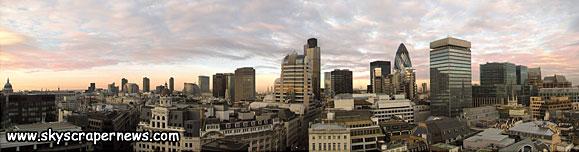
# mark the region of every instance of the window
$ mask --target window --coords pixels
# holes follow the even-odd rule
[[[316,150],[315,147],[315,143],[312,143],[312,150]]]

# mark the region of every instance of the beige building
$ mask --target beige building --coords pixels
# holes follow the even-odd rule
[[[239,68],[235,70],[235,86],[234,100],[235,102],[242,101],[254,101],[256,97],[255,80],[255,71],[256,70],[251,67],[242,67],[244,68]]]
[[[298,103],[304,105],[304,110],[299,111],[307,111],[311,104],[313,100],[312,77],[312,72],[310,60],[307,59],[305,55],[299,55],[295,52],[294,52],[284,57],[281,68],[282,68],[280,78],[276,80],[275,85],[275,102],[292,103]]]
[[[542,120],[543,119],[547,116],[549,112],[553,112],[556,110],[572,110],[572,103],[569,97],[565,96],[557,97],[553,96],[553,97],[546,98],[538,97],[531,97],[530,106],[531,114],[533,118]]]
[[[316,151],[320,152],[331,151],[350,151],[350,145],[351,141],[350,136],[350,132],[349,128],[341,125],[335,124],[330,124],[318,123],[312,125],[309,129],[309,151],[313,152]]]

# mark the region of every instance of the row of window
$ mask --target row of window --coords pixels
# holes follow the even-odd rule
[[[312,151],[317,151],[315,150],[322,151],[326,151],[330,150],[334,151],[338,150],[342,150],[342,144],[340,143],[312,143]],[[345,143],[343,145],[343,150],[348,150],[348,145],[349,144]],[[316,146],[317,144],[317,148],[316,150]]]

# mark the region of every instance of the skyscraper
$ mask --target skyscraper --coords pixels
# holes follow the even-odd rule
[[[275,99],[277,102],[292,103],[298,103],[304,105],[304,110],[309,109],[310,103],[313,99],[312,78],[311,70],[309,65],[311,60],[307,60],[306,56],[302,55],[298,55],[295,51],[293,53],[286,55],[283,60],[281,67],[281,71],[280,78],[276,80],[275,89]]]
[[[394,69],[394,75],[392,80],[395,90],[394,94],[405,94],[407,98],[411,100],[415,99],[417,90],[415,79],[415,74],[408,51],[405,45],[401,43],[396,51]]]
[[[394,70],[398,70],[400,71],[405,69],[406,68],[411,68],[412,66],[412,65],[409,54],[407,49],[403,43],[401,43],[398,48],[396,54],[395,59]]]
[[[108,93],[111,95],[117,95],[119,92],[119,87],[115,86],[115,82],[112,82],[114,83],[109,84],[107,88]]]
[[[143,92],[150,92],[150,79],[148,77],[144,77],[143,80]]]
[[[324,92],[325,96],[328,96],[332,94],[331,79],[331,72],[324,72]]]
[[[88,94],[89,93],[95,92],[96,88],[96,84],[94,83],[90,83],[90,85],[87,90]]]
[[[539,91],[543,86],[543,82],[541,72],[541,68],[539,67],[535,68],[528,68],[528,82],[531,87],[531,95],[533,96],[537,96],[539,92]]]
[[[321,72],[320,74],[321,65],[320,48],[317,44],[317,39],[313,38],[307,39],[307,43],[308,44],[304,45],[304,56],[305,54],[307,60],[310,60],[309,63],[312,68],[311,67],[312,78],[311,76],[312,82],[312,90],[314,94],[315,99],[320,99],[320,78]]]
[[[337,96],[337,94],[350,93],[350,94],[353,93],[353,86],[352,75],[352,71],[351,71],[347,69],[339,70],[341,69],[335,69],[335,70],[331,72],[331,82],[333,91]]]
[[[200,76],[198,77],[199,81],[198,79],[199,86],[201,90],[202,93],[205,93],[210,92],[209,88],[209,84],[210,78],[207,76]]]
[[[427,83],[422,83],[421,86],[422,86],[421,91],[422,94],[426,94],[428,92]]]
[[[174,91],[174,78],[172,77],[170,77],[169,82],[169,89],[171,93]]]
[[[225,74],[221,73],[215,73],[217,74],[213,75],[213,81],[212,86],[213,96],[219,98],[225,98],[226,84],[226,78]]]
[[[239,68],[235,70],[235,82],[234,101],[254,101],[255,99],[256,92],[255,83],[255,69],[251,67],[242,67],[244,68]]]
[[[517,65],[516,68],[516,73],[517,85],[528,85],[528,68],[526,66],[522,65]]]
[[[235,74],[233,73],[224,73],[225,86],[225,99],[231,101],[235,101]]]
[[[462,109],[471,105],[472,105],[471,72],[471,42],[449,37],[448,37],[430,43],[430,78],[431,110],[433,115],[440,116],[457,117],[462,113]]]
[[[374,85],[375,80],[374,80],[376,76],[375,73],[376,69],[380,69],[381,73],[380,76],[384,77],[390,75],[391,73],[391,68],[390,61],[374,61],[370,63],[370,85]]]
[[[122,78],[121,80],[121,84],[120,88],[121,86],[121,91],[122,93],[126,93],[127,92],[127,88],[126,84],[128,83],[128,80],[124,78]]]
[[[482,106],[501,104],[507,104],[509,100],[514,100],[516,92],[520,92],[521,86],[517,84],[517,78],[516,65],[511,63],[505,62],[504,63],[492,62],[493,63],[480,64],[480,86],[474,86],[472,90],[473,90],[473,106],[477,107]]]

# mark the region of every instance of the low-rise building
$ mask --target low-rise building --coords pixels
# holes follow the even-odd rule
[[[311,125],[308,133],[309,135],[309,151],[321,151],[319,152],[328,151],[350,151],[350,146],[351,142],[350,137],[350,129],[344,126],[337,124],[330,124],[319,123]]]
[[[482,106],[484,107],[465,108],[463,109],[463,113],[461,114],[461,118],[465,120],[470,127],[477,125],[477,123],[491,123],[497,121],[499,118],[499,112],[498,112],[496,107],[494,106]]]
[[[351,111],[336,111],[327,113],[328,119],[323,121],[327,123],[333,123],[341,125],[349,128],[350,132],[351,145],[349,149],[352,151],[364,151],[379,150],[379,142],[382,141],[383,142],[385,137],[380,127],[377,123],[378,119],[372,118],[372,113],[366,110],[353,110]]]
[[[531,113],[533,118],[541,120],[543,120],[546,118],[546,114],[553,111],[560,110],[571,110],[572,108],[572,103],[567,96],[564,96],[560,97],[550,97],[546,98],[538,97],[531,97],[530,104]]]
[[[418,123],[418,125],[413,131],[412,135],[424,138],[429,144],[440,143],[450,143],[461,140],[472,133],[472,132],[467,125],[466,122],[460,121],[455,118],[441,117],[432,117],[427,121],[422,123]]]
[[[475,135],[464,140],[463,141],[463,145],[465,149],[469,149],[473,150],[484,149],[498,150],[498,148],[502,148],[512,144],[515,143],[515,139],[509,138],[508,135],[502,135],[502,130],[494,128],[489,128]]]

